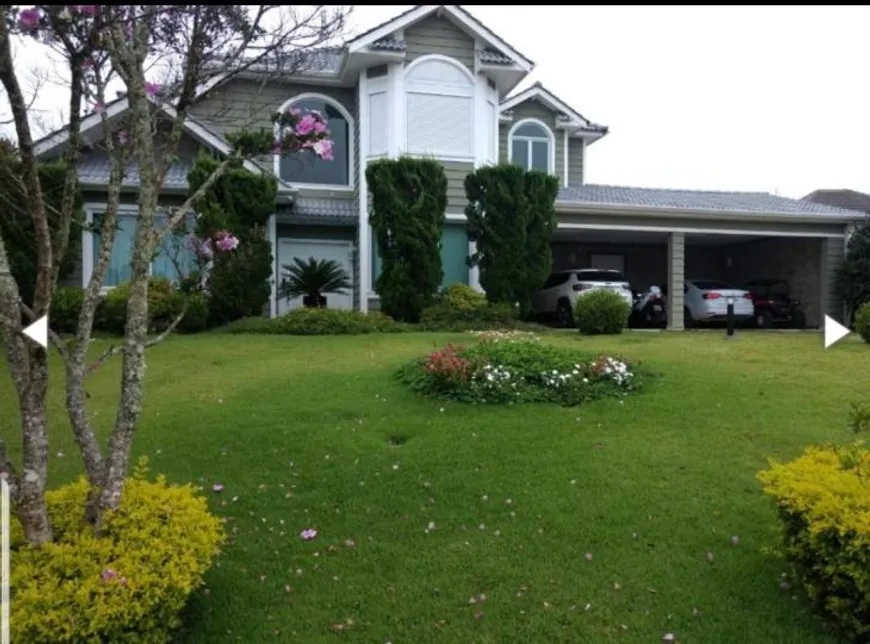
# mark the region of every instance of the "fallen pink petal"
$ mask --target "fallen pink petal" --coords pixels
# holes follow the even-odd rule
[[[299,536],[304,540],[311,540],[316,537],[318,533],[316,529],[310,528],[301,531]]]
[[[217,493],[221,492],[224,488],[224,485],[219,483],[215,483],[212,487],[213,492]]]

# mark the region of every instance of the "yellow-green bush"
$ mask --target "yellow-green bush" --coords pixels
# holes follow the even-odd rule
[[[100,537],[82,522],[88,483],[83,479],[47,493],[47,502],[56,540],[37,549],[25,545],[19,523],[12,522],[11,640],[33,644],[72,642],[113,642],[154,643],[169,641],[171,631],[180,625],[179,615],[193,589],[197,588],[224,538],[220,519],[209,513],[205,498],[196,494],[192,486],[169,485],[162,476],[153,481],[144,480],[144,466],[126,482],[120,508],[106,515]]]
[[[772,463],[770,469],[758,474],[766,493],[775,499],[783,530],[785,555],[795,566],[807,593],[823,612],[833,619],[844,633],[855,640],[866,641],[870,633],[870,452],[859,443],[846,448],[826,447],[809,447],[801,457],[787,463]]]
[[[597,289],[579,296],[574,305],[574,313],[575,321],[580,333],[590,335],[620,334],[626,326],[631,312],[631,305],[615,292],[604,289]]]
[[[461,311],[472,311],[485,307],[487,304],[486,296],[469,285],[457,282],[449,285],[442,290],[438,299],[439,303],[444,304],[453,309]]]

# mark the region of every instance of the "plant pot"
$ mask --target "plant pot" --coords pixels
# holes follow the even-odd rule
[[[327,302],[327,298],[322,295],[313,296],[311,295],[307,295],[303,297],[303,306],[309,308],[326,308]]]

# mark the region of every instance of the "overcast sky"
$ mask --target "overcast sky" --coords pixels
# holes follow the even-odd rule
[[[536,63],[536,69],[518,90],[538,80],[590,120],[609,126],[611,133],[588,148],[587,182],[633,186],[771,192],[798,198],[818,188],[850,188],[870,193],[867,158],[870,145],[870,88],[866,75],[870,54],[866,32],[870,19],[870,7],[712,7],[470,6],[466,8],[511,45]],[[409,8],[410,6],[356,6],[351,18],[351,34],[361,32]],[[41,108],[65,102],[65,93],[44,89],[38,102]],[[31,45],[22,54],[26,60],[44,54],[44,50]]]

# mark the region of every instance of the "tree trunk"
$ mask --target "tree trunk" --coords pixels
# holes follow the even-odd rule
[[[154,229],[154,217],[159,189],[156,179],[154,146],[151,134],[151,113],[144,89],[144,73],[139,69],[132,87],[129,95],[140,180],[136,237],[131,267],[130,295],[128,301],[124,343],[122,353],[121,393],[118,411],[109,443],[105,468],[105,480],[100,494],[98,506],[98,521],[105,511],[117,508],[120,502],[124,482],[127,472],[134,431],[141,412],[142,388],[146,368],[145,354],[148,326],[148,283],[151,261],[158,236]]]
[[[37,546],[52,540],[52,532],[44,498],[48,466],[48,443],[45,408],[45,396],[48,377],[46,357],[46,352],[40,347],[30,351],[31,362],[30,379],[27,395],[20,399],[21,419],[23,431],[23,465],[17,495],[17,515],[22,525],[27,541],[32,545]]]

